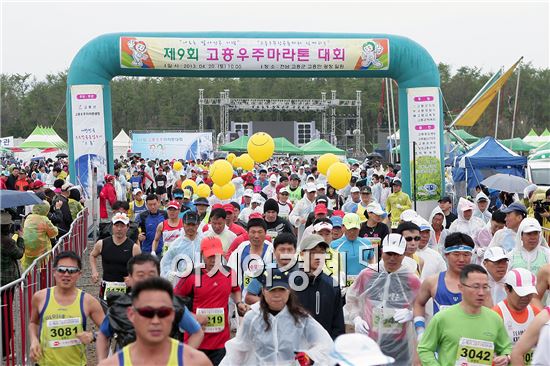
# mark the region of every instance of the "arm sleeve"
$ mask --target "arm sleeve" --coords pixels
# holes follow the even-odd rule
[[[260,283],[257,278],[253,278],[250,282],[246,290],[247,290],[247,293],[249,293],[253,295],[258,296],[260,295],[262,289],[262,285]]]
[[[112,337],[113,333],[109,320],[109,315],[105,316],[103,321],[101,324],[99,329],[100,331],[105,337],[110,338]]]
[[[179,323],[179,328],[181,332],[186,332],[192,335],[199,331],[201,328],[200,324],[197,321],[191,314],[189,310],[186,308],[184,308],[184,312],[182,317]]]
[[[53,224],[48,218],[45,218],[46,230],[48,237],[53,238],[57,236],[58,234],[58,228],[55,226]]]
[[[417,347],[418,356],[423,366],[440,366],[439,362],[435,359],[435,353],[438,347],[439,333],[439,325],[438,318],[434,317],[430,322],[424,333],[420,342]]]

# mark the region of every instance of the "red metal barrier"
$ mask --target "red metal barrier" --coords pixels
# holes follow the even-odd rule
[[[48,252],[36,259],[22,275],[20,279],[0,288],[0,327],[2,331],[2,347],[0,354],[3,359],[3,365],[9,366],[22,365],[32,365],[29,355],[30,339],[28,332],[28,328],[31,310],[31,303],[33,294],[40,290],[54,285],[53,270],[53,257],[62,251],[71,250],[82,257],[86,248],[88,223],[88,209],[84,208],[72,223],[69,232],[59,238],[54,247]]]

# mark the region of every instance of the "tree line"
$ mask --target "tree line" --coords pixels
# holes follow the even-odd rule
[[[165,129],[198,130],[198,88],[204,89],[204,97],[219,97],[219,92],[229,88],[231,98],[287,98],[320,99],[323,90],[330,99],[330,90],[336,90],[338,99],[355,99],[356,90],[362,90],[362,106],[363,130],[367,141],[376,140],[372,131],[387,126],[387,107],[381,100],[382,91],[382,79],[348,78],[166,78],[118,77],[112,81],[112,98],[113,134],[117,134],[120,129],[130,130]],[[27,137],[38,124],[52,126],[63,139],[67,139],[66,113],[65,104],[67,71],[48,75],[40,81],[31,74],[1,74],[1,136]],[[538,69],[527,63],[521,65],[521,71],[515,131],[515,136],[524,137],[532,127],[539,132],[550,125],[550,104],[548,100],[550,80],[550,69]],[[440,63],[441,87],[444,97],[445,123],[449,123],[466,105],[492,75],[476,67],[462,66],[453,73],[449,64]],[[295,120],[300,121],[317,121],[317,129],[321,128],[321,112],[247,111],[231,111],[230,120],[235,121],[266,120],[271,121]],[[498,138],[510,138],[517,76],[516,71],[502,89],[500,106]],[[496,97],[478,123],[466,130],[476,136],[494,135],[496,112]],[[220,112],[217,106],[204,106],[205,128],[218,130]],[[355,108],[340,108],[336,110],[344,118],[355,113]],[[397,85],[393,91],[397,97]]]

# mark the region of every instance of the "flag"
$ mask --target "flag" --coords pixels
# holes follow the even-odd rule
[[[454,120],[451,125],[462,126],[473,126],[477,122],[488,106],[513,73],[518,64],[522,61],[523,57],[521,57],[514,65],[503,74],[501,70],[491,77],[487,83],[483,87]]]

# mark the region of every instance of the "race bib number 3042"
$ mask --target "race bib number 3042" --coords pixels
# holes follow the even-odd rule
[[[477,366],[492,365],[494,350],[494,346],[493,342],[461,337],[458,348],[455,366]]]

